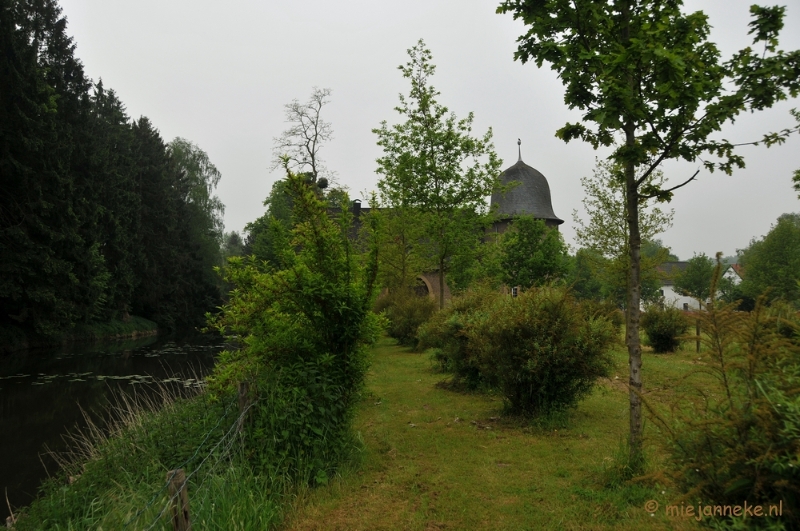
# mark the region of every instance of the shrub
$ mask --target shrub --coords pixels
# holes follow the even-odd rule
[[[436,311],[438,307],[435,300],[429,297],[417,295],[412,289],[397,289],[382,297],[376,304],[375,311],[384,311],[389,323],[387,331],[388,335],[404,345],[416,347],[418,342],[417,333],[420,326],[427,321]]]
[[[453,373],[455,383],[470,389],[481,387],[496,387],[497,383],[491,367],[484,365],[485,360],[481,360],[471,348],[463,332],[468,323],[487,310],[491,303],[503,295],[485,286],[479,286],[470,289],[460,296],[454,297],[445,309],[434,314],[429,321],[418,329],[419,349],[432,348],[432,358],[442,371]]]
[[[487,360],[496,373],[500,388],[512,412],[528,416],[537,416],[573,406],[590,391],[598,377],[607,376],[611,363],[606,351],[617,334],[612,325],[605,317],[585,318],[581,306],[566,289],[548,286],[524,292],[516,298],[502,297],[497,299],[482,319],[476,320],[475,325],[466,334],[479,358]]]
[[[678,347],[680,343],[679,337],[685,334],[689,327],[689,323],[682,311],[672,307],[662,308],[654,304],[642,315],[640,323],[647,336],[648,341],[656,353],[674,352]]]
[[[714,505],[740,505],[744,499],[751,505],[783,504],[783,514],[778,518],[756,518],[748,520],[749,529],[797,529],[800,525],[800,383],[800,347],[781,334],[779,313],[764,306],[762,298],[751,313],[736,312],[734,304],[711,304],[709,311],[700,314],[710,360],[703,372],[711,371],[716,377],[695,384],[690,378],[690,393],[682,393],[684,402],[673,408],[674,416],[668,420],[655,416],[667,433],[678,468],[675,477],[687,493],[685,499],[713,500]],[[722,527],[738,525],[734,518],[716,522]]]
[[[678,394],[669,419],[650,409],[651,414],[666,432],[677,468],[674,476],[686,492],[682,500],[713,500],[714,505],[740,505],[744,499],[752,506],[760,505],[765,508],[765,517],[746,519],[731,517],[708,518],[708,523],[719,529],[800,529],[800,378],[800,344],[785,329],[797,327],[796,315],[779,306],[767,309],[763,295],[756,302],[753,311],[748,313],[736,311],[736,303],[720,303],[715,300],[716,280],[711,281],[712,298],[707,311],[697,315],[706,334],[700,340],[706,345],[709,359],[705,366],[684,378],[689,390]],[[767,506],[782,504],[783,513],[778,517],[768,517]],[[718,253],[714,279],[719,277],[721,253]],[[692,377],[696,375],[706,376],[696,382]]]
[[[284,472],[292,478],[313,483],[325,482],[350,446],[350,423],[368,365],[367,347],[377,339],[381,319],[371,311],[377,266],[377,252],[372,246],[362,267],[347,235],[352,223],[349,211],[344,208],[338,223],[328,215],[325,205],[301,177],[290,175],[285,188],[292,194],[293,218],[292,241],[283,249],[280,262],[286,268],[262,270],[238,257],[230,258],[225,279],[235,287],[220,315],[212,320],[212,325],[226,335],[238,337],[243,349],[221,353],[209,389],[214,393],[230,393],[241,380],[251,380],[258,399],[245,439],[255,468],[277,474]]]
[[[454,371],[455,378],[474,388],[481,385],[499,389],[507,401],[511,412],[528,416],[539,416],[571,407],[591,389],[597,377],[607,375],[610,365],[606,350],[617,335],[613,325],[603,316],[587,316],[584,308],[565,289],[548,286],[529,290],[514,298],[495,293],[475,292],[453,301],[450,307],[436,315],[419,330],[422,344],[435,347],[434,355],[444,368]]]

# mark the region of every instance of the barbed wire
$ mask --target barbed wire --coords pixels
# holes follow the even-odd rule
[[[237,400],[235,397],[226,407],[222,415],[212,429],[207,432],[192,456],[188,458],[182,463],[173,469],[173,473],[166,482],[152,497],[145,506],[138,511],[129,520],[124,523],[123,527],[126,528],[143,514],[155,501],[158,497],[169,485],[177,472],[177,470],[184,467],[184,466],[198,455],[201,449],[213,432],[218,428],[222,421],[228,414],[231,407]]]
[[[177,488],[175,493],[167,501],[167,502],[145,531],[150,531],[155,527],[166,511],[172,504],[175,499],[179,496],[181,491],[185,488],[189,481],[203,466],[205,462],[209,459],[220,444],[233,434],[238,434],[238,429],[243,420],[250,408],[259,401],[255,400],[247,405],[234,422],[223,437],[213,446],[211,450],[191,473],[187,475],[181,485]],[[165,487],[169,485],[177,472],[177,468],[168,480],[166,485],[159,490],[157,494],[163,491]],[[221,454],[224,455],[232,448],[234,438],[231,438],[231,442],[227,445],[225,451]],[[210,471],[203,480],[198,490],[198,492],[210,474]],[[217,459],[217,464],[221,459],[221,457]]]

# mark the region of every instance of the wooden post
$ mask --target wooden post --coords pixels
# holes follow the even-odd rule
[[[189,514],[188,491],[188,487],[186,484],[186,476],[183,469],[168,471],[167,478],[169,482],[169,494],[172,501],[172,522],[174,531],[191,531],[191,523]]]
[[[249,405],[249,384],[246,380],[239,383],[238,390],[238,402],[240,414],[237,430],[238,432],[242,431],[245,419],[244,413]]]

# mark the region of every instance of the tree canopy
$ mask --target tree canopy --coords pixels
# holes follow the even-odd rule
[[[440,94],[429,82],[435,71],[430,51],[421,39],[408,53],[410,60],[397,68],[411,84],[409,96],[400,95],[400,105],[395,109],[406,121],[391,126],[385,121],[374,132],[378,137],[378,145],[383,148],[384,155],[378,159],[378,172],[382,175],[378,187],[389,208],[415,208],[420,214],[418,221],[421,233],[420,250],[439,274],[439,304],[444,305],[444,279],[454,256],[473,250],[480,242],[482,220],[480,216],[486,209],[486,198],[495,187],[501,162],[494,153],[491,128],[480,138],[471,136],[473,113],[460,120],[436,99]]]
[[[800,214],[794,213],[780,216],[767,235],[758,240],[753,240],[747,248],[741,251],[739,262],[743,269],[742,292],[749,297],[755,298],[767,292],[770,298],[780,298],[800,305],[800,234]]]
[[[212,193],[220,177],[200,148],[178,138],[169,149],[147,117],[131,120],[114,91],[87,78],[75,53],[75,44],[66,32],[66,22],[55,0],[18,1],[0,0],[0,87],[0,317],[0,331],[18,329],[30,338],[56,340],[70,333],[78,325],[129,317],[130,312],[156,321],[163,327],[199,324],[219,300],[219,284],[211,268],[219,263],[222,206]]]

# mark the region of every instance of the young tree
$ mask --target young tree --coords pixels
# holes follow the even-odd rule
[[[407,121],[390,127],[385,120],[374,133],[378,135],[378,145],[384,149],[384,156],[378,159],[378,172],[384,176],[377,184],[389,208],[415,208],[420,213],[419,224],[423,254],[429,258],[439,275],[439,305],[444,306],[444,279],[452,258],[459,253],[468,252],[479,243],[481,212],[486,208],[486,199],[496,185],[501,162],[493,151],[491,128],[482,138],[471,137],[472,113],[465,119],[459,120],[435,99],[440,93],[428,83],[435,70],[431,54],[421,39],[414,47],[408,50],[410,61],[399,68],[412,85],[408,97],[400,95],[400,104],[396,109]]]
[[[710,288],[715,269],[715,265],[714,261],[703,253],[688,260],[686,269],[676,275],[674,282],[674,286],[677,292],[683,295],[692,297],[696,299],[698,303],[698,309],[702,308],[703,304],[711,295]],[[698,316],[696,320],[696,352],[700,351],[700,320]]]
[[[579,138],[597,147],[616,145],[610,159],[621,165],[624,179],[629,261],[629,280],[626,331],[630,371],[630,447],[632,462],[640,461],[642,436],[641,397],[642,384],[639,327],[641,273],[640,248],[642,239],[639,214],[642,201],[652,198],[669,201],[674,191],[692,181],[700,170],[677,186],[665,187],[648,184],[648,178],[664,160],[679,159],[691,162],[711,154],[718,160],[702,160],[708,170],[719,169],[729,174],[734,167],[744,167],[744,161],[730,141],[714,139],[712,135],[742,112],[761,110],[800,92],[800,51],[786,53],[777,49],[779,33],[783,26],[784,7],[750,7],[754,18],[750,25],[755,45],[763,44],[763,51],[745,48],[723,63],[716,45],[708,41],[710,26],[704,12],[682,13],[682,1],[654,2],[647,0],[504,0],[498,8],[498,13],[511,13],[529,27],[520,39],[515,58],[523,62],[550,63],[566,87],[565,101],[569,107],[583,110],[583,122],[563,126],[556,135],[565,141]],[[761,141],[769,145],[783,141],[795,129],[765,136]]]
[[[619,307],[627,307],[628,272],[630,268],[625,191],[622,167],[610,161],[598,161],[591,177],[582,177],[581,182],[586,194],[582,202],[588,217],[588,223],[579,217],[577,210],[573,210],[573,219],[576,229],[576,240],[583,247],[594,251],[596,255],[588,255],[583,258],[593,263],[593,267],[603,284],[602,292],[604,297],[611,300]],[[669,255],[668,249],[663,249],[654,237],[672,227],[674,209],[664,211],[651,200],[640,205],[640,232],[645,252],[642,253],[640,299],[647,302],[655,302],[660,295],[660,282],[657,266],[667,260]],[[647,185],[662,187],[665,181],[662,171],[654,171],[646,180]]]
[[[322,108],[330,102],[331,89],[314,87],[308,102],[302,104],[296,99],[284,106],[286,122],[292,125],[278,137],[274,138],[273,157],[271,169],[287,168],[297,174],[309,174],[312,181],[322,189],[326,188],[332,174],[324,165],[319,153],[322,146],[333,138],[333,131],[330,123],[322,120],[321,115]]]
[[[544,221],[524,216],[514,220],[511,229],[502,236],[501,249],[501,269],[503,273],[503,282],[507,285],[528,288],[564,276],[568,269],[568,257],[566,245],[560,232],[547,228]]]

